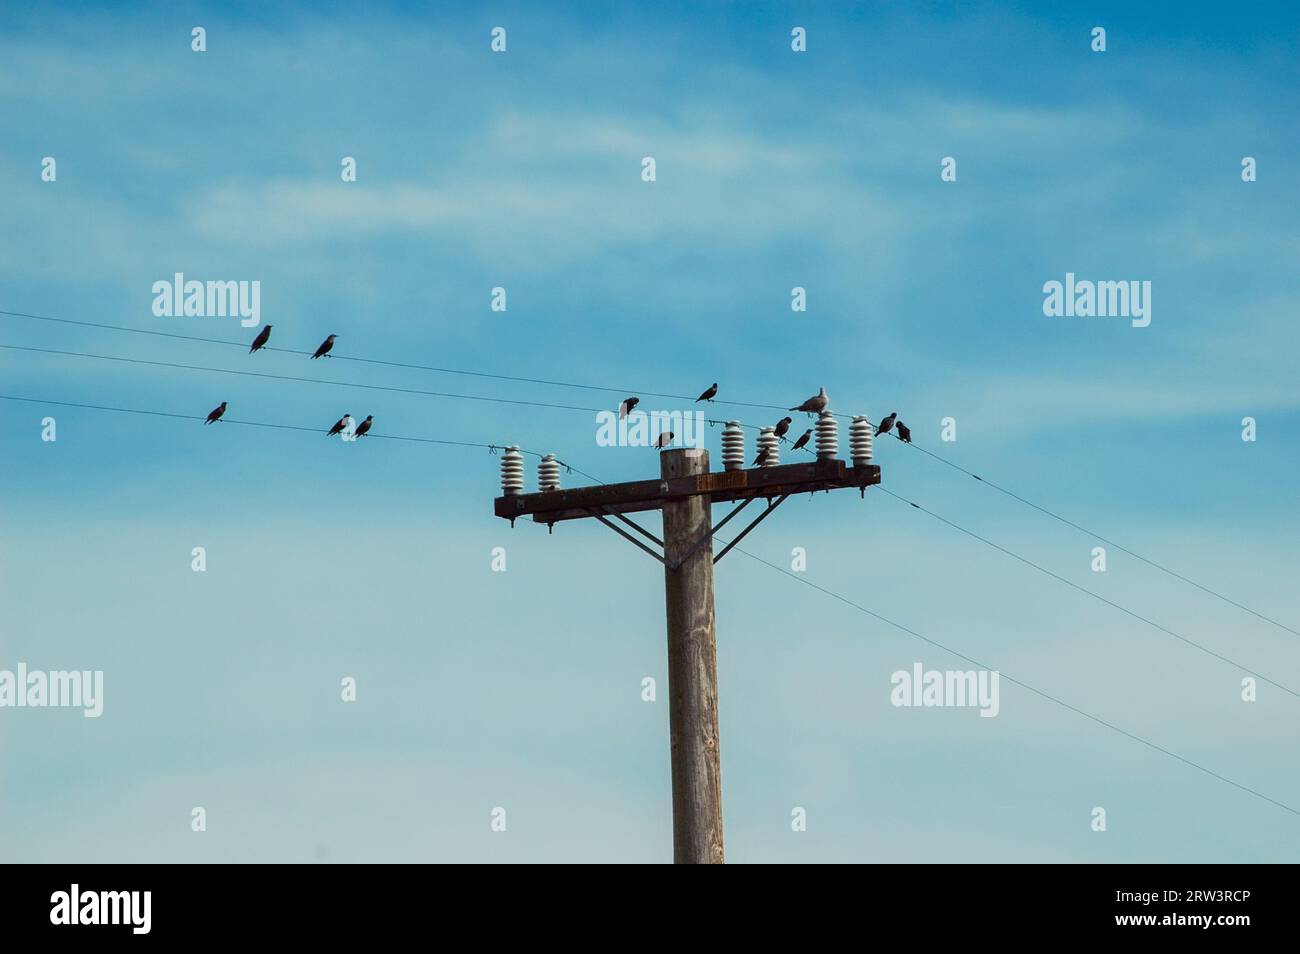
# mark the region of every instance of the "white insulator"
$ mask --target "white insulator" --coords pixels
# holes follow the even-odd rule
[[[779,439],[776,435],[774,426],[765,426],[761,428],[757,442],[759,455],[758,459],[760,466],[774,466],[779,464]]]
[[[513,495],[522,494],[524,487],[524,462],[518,446],[512,445],[505,449],[501,464],[501,482],[504,495]]]
[[[728,421],[725,426],[722,435],[722,458],[725,470],[729,471],[743,469],[745,465],[745,450],[744,431],[740,421]]]
[[[560,489],[560,464],[556,459],[554,454],[548,454],[541,458],[538,469],[539,490],[548,491]]]
[[[827,410],[821,412],[815,425],[817,456],[819,460],[835,459],[838,455],[838,423],[833,413]]]
[[[850,427],[850,447],[851,457],[855,466],[870,463],[872,458],[873,438],[873,427],[868,417],[864,415],[858,415],[853,418]]]

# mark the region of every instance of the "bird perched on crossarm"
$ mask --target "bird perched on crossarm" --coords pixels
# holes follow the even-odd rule
[[[331,333],[321,344],[312,356],[312,360],[328,355],[332,349],[337,335]]]
[[[821,387],[817,396],[808,399],[799,406],[789,408],[789,410],[807,412],[811,414],[818,414],[827,408],[829,402],[825,387]]]
[[[225,412],[228,403],[224,400],[221,404],[210,412],[205,421],[205,425],[213,423],[219,420]]]
[[[655,443],[655,447],[661,449],[667,447],[673,440],[675,435],[671,430],[660,434]]]
[[[269,339],[272,327],[272,325],[266,324],[252,342],[249,352],[250,354],[263,348]]]
[[[327,433],[327,436],[332,436],[343,432],[351,418],[349,414],[345,413],[330,429]]]
[[[701,401],[712,401],[718,392],[718,384],[715,382],[698,397],[695,403],[699,403]]]

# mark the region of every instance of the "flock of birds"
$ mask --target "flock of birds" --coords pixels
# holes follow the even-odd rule
[[[251,354],[264,348],[269,340],[273,325],[267,324],[258,333],[251,344],[249,352]],[[328,356],[332,350],[338,335],[331,332],[311,356],[311,360]],[[328,437],[344,433],[353,419],[350,413],[346,413],[325,432]],[[365,436],[373,425],[373,415],[368,415],[363,421],[356,425],[350,436],[355,439]],[[210,412],[205,421],[205,425],[219,421],[226,412],[228,402],[224,401]]]
[[[902,422],[897,420],[897,412],[892,412],[874,428],[878,436],[894,430],[899,440],[911,443],[911,430]],[[818,394],[787,410],[818,415],[829,406],[829,398],[823,386]],[[267,324],[258,333],[251,344],[249,354],[256,352],[267,346],[273,325]],[[311,360],[329,356],[339,335],[331,333],[319,346],[311,356]],[[793,421],[788,415],[776,423],[774,433],[781,442],[791,443],[786,436]],[[353,417],[346,413],[324,433],[330,436],[341,434],[346,430]],[[619,417],[624,418],[641,402],[638,396],[630,396],[619,405]],[[352,438],[364,437],[373,426],[373,415],[368,415],[352,432]],[[208,414],[204,425],[218,422],[226,412],[228,402],[224,401]],[[712,402],[720,389],[716,381],[696,399],[695,403]],[[814,430],[809,428],[793,442],[793,450],[806,449]],[[654,446],[660,449],[670,445],[675,436],[672,431],[664,431],[656,440]],[[763,465],[770,451],[764,447],[755,460],[753,466]]]
[[[893,411],[874,428],[877,436],[894,431],[898,439],[906,443],[911,443],[911,431],[905,424],[897,419],[897,412]],[[818,394],[787,410],[807,413],[816,417],[829,406],[829,399],[825,387],[820,387]],[[786,436],[793,421],[791,417],[787,416],[778,421],[774,428],[775,436],[782,442],[791,443]],[[619,405],[619,417],[624,418],[641,402],[638,396],[629,396]],[[715,382],[696,399],[695,403],[712,402],[718,393],[719,385]],[[806,449],[813,433],[813,428],[809,428],[793,442],[792,450]],[[654,446],[660,449],[669,445],[676,435],[670,431],[664,431],[656,440]],[[763,465],[770,451],[763,447],[752,466]]]

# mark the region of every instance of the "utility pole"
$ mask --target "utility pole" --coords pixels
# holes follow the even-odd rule
[[[512,521],[527,516],[550,526],[573,519],[594,518],[663,564],[665,572],[674,857],[675,863],[722,863],[724,859],[714,601],[714,565],[792,494],[855,487],[864,495],[867,487],[881,483],[880,467],[871,463],[872,427],[865,416],[855,416],[849,430],[853,467],[838,458],[837,421],[825,410],[817,417],[817,460],[803,463],[780,465],[778,440],[767,427],[759,439],[761,465],[746,470],[743,432],[738,421],[728,422],[722,436],[724,470],[710,473],[708,452],[702,448],[673,448],[660,452],[660,478],[566,490],[559,488],[560,463],[551,455],[545,455],[538,468],[539,492],[525,495],[523,459],[518,447],[507,447],[502,460],[503,495],[494,501],[495,515]],[[712,543],[717,532],[756,499],[766,500],[766,508],[715,556]],[[658,509],[663,514],[663,540],[632,520],[626,514]],[[711,504],[739,502],[721,521],[712,525]],[[651,546],[629,533],[626,527],[658,547]]]
[[[663,503],[665,572],[674,849],[676,863],[720,863],[724,862],[711,520],[711,509],[703,494]],[[708,451],[701,449],[673,449],[660,454],[661,474],[664,480],[708,473]]]

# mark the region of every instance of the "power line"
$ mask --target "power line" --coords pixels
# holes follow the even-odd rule
[[[1137,735],[1010,675],[999,669],[1000,677],[1055,704],[1193,768],[1209,776],[1265,801],[1294,815],[1300,816],[1300,810],[1223,775],[1157,744]],[[871,610],[833,591],[820,586],[784,568],[737,547],[736,551],[745,554],[758,562],[884,623],[981,669],[988,670],[992,668],[977,660]]]
[[[628,395],[635,395],[693,402],[694,397],[628,388],[615,388],[578,383],[508,375],[465,369],[449,368],[333,353],[329,356],[335,359],[391,367],[524,383]],[[69,319],[21,312],[0,310],[0,317],[15,317],[138,334],[243,348],[247,348],[249,343],[130,327],[111,324]],[[714,403],[730,406],[770,410],[788,410],[778,406],[714,398]],[[288,354],[311,356],[315,352],[269,346],[265,346],[263,350]],[[835,416],[846,418],[851,415],[838,414]]]
[[[1300,631],[1197,582],[1154,560],[1144,556],[1066,518],[998,484],[916,444],[907,442],[909,446],[935,460],[974,479],[998,492],[1055,520],[1087,535],[1205,593],[1294,635],[1300,636]]]
[[[0,400],[5,400],[37,404],[69,407],[197,421],[206,421],[206,416],[133,408],[127,408],[79,402],[73,402],[0,394]],[[372,431],[364,436],[369,439],[399,441],[486,449],[494,453],[499,450],[503,450],[510,445],[459,441],[380,433]],[[222,417],[218,423],[304,432],[316,434],[325,433],[321,428],[259,421],[240,420]],[[557,462],[568,470],[593,480],[597,479],[558,458]],[[539,458],[545,456],[538,452],[520,448],[522,453]]]
[[[974,479],[996,491],[1057,521],[1089,536],[1213,597],[1293,635],[1300,636],[1300,631],[1196,581],[1155,560],[1119,544],[1099,534],[937,454],[909,441],[907,445],[932,459]],[[337,354],[338,359],[386,366],[508,381],[613,393],[632,394],[686,401],[694,400],[688,396],[638,390],[634,388],[613,388],[577,383],[497,374],[465,369],[447,368]],[[244,348],[247,343],[110,324],[13,311],[0,310],[0,317],[12,317]],[[715,403],[731,406],[784,411],[780,406],[715,399]],[[456,397],[472,400],[505,400],[471,396],[411,391],[436,396]],[[267,346],[265,350],[309,356],[313,352]],[[567,406],[520,401],[515,403],[533,406],[558,408]],[[834,413],[837,418],[847,418],[852,415]],[[709,424],[726,423],[710,419]],[[743,425],[760,430],[756,425]],[[582,408],[589,411],[605,410]]]
[[[1111,723],[999,670],[1001,676],[1010,682],[1049,701],[1210,776],[1298,816],[1300,811]],[[871,610],[835,592],[812,582],[737,546],[735,550],[756,561],[911,636],[982,669],[992,668],[912,629]],[[198,421],[207,420],[204,416],[9,395],[0,394],[0,400],[6,400]],[[379,439],[405,440],[423,443],[483,448],[491,450],[501,449],[505,445],[453,441],[372,433],[367,436]],[[221,423],[299,431],[317,434],[322,433],[319,428],[251,421],[227,420],[223,418]],[[598,478],[566,463],[567,468],[599,484],[605,483]],[[533,451],[522,451],[533,456],[542,456]],[[730,542],[718,536],[723,543]]]
[[[944,524],[1076,590],[1128,615],[1213,657],[1240,669],[1245,672],[1298,698],[1300,693],[1286,686],[1202,645],[1161,624],[1072,581],[1033,561],[1010,550],[908,499],[880,486],[882,492],[930,516]]]

